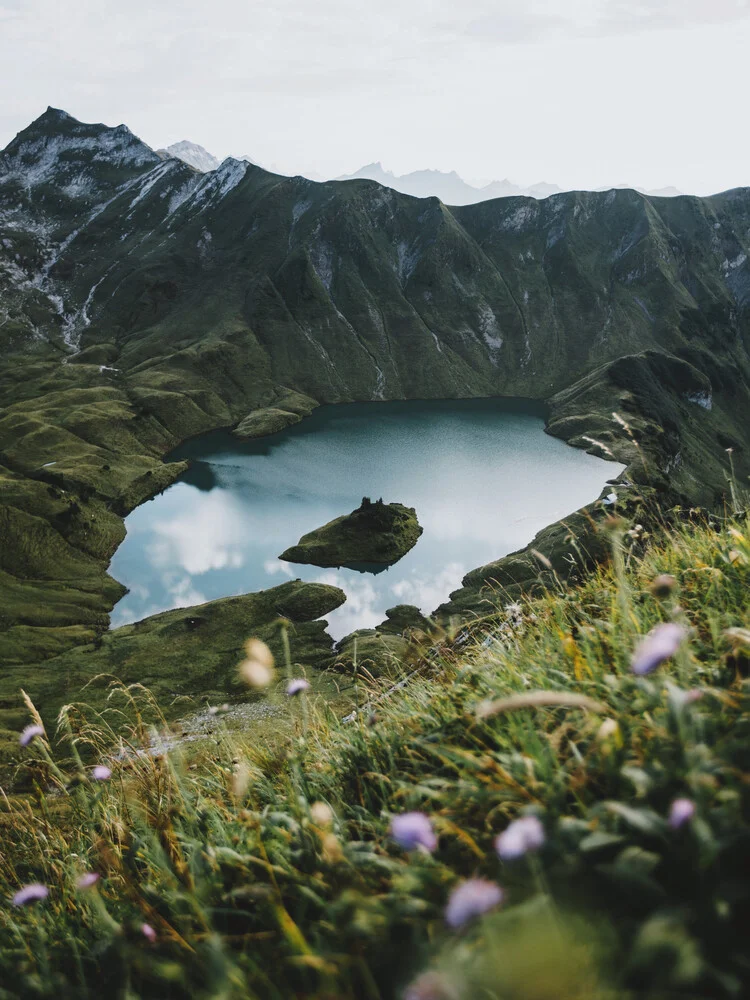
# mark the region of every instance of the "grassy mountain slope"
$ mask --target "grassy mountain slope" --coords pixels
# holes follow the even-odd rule
[[[368,181],[316,184],[301,178],[281,178],[232,158],[205,175],[176,160],[163,160],[125,128],[87,125],[51,108],[0,153],[0,474],[8,485],[0,498],[4,542],[0,565],[0,647],[10,665],[39,663],[56,670],[54,655],[105,630],[109,611],[122,589],[105,574],[109,559],[122,537],[122,515],[173,481],[183,467],[160,459],[178,441],[211,428],[236,425],[256,410],[274,410],[279,401],[301,392],[313,402],[511,394],[549,401],[549,430],[577,445],[607,451],[626,463],[636,493],[646,483],[675,502],[714,504],[725,494],[729,446],[739,478],[748,475],[748,331],[750,192],[742,190],[708,199],[655,199],[631,191],[561,194],[540,202],[516,197],[459,208],[403,196]],[[471,614],[502,569],[493,563],[469,577],[446,613]],[[571,552],[564,527],[556,526],[548,548],[561,568]],[[511,563],[518,584],[534,569],[525,555]]]
[[[648,545],[629,520],[612,520],[605,531],[612,558],[575,590],[556,586],[533,600],[505,607],[502,601],[456,643],[436,648],[404,689],[390,690],[390,682],[368,685],[360,696],[381,699],[350,722],[337,722],[327,701],[287,700],[276,720],[286,744],[268,750],[220,726],[201,756],[135,754],[144,734],[134,724],[131,753],[111,764],[112,780],[92,782],[90,765],[108,744],[108,717],[71,707],[57,749],[70,760],[50,766],[46,739],[33,741],[23,756],[39,777],[38,803],[4,801],[0,821],[14,832],[0,863],[0,892],[11,897],[21,885],[37,880],[49,888],[48,898],[20,909],[0,908],[0,967],[6,996],[119,994],[124,984],[138,997],[379,998],[471,998],[486,995],[543,1000],[633,1000],[659,997],[728,1000],[747,994],[746,930],[750,897],[746,859],[750,834],[748,711],[750,524],[692,521]],[[462,880],[479,876],[503,888],[503,905],[455,930],[446,924],[446,902]],[[655,674],[634,676],[632,655],[649,629],[669,621],[686,628],[686,640]],[[415,809],[426,814],[438,839],[428,850],[403,850],[389,833],[392,817]],[[536,816],[543,839],[515,858],[498,856],[495,838],[520,816]],[[75,887],[86,870],[100,875],[96,889]],[[70,732],[89,756],[85,765],[74,758]]]

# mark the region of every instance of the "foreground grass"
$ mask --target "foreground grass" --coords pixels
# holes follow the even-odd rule
[[[76,753],[103,753],[107,720],[69,711],[60,724],[69,764],[53,764],[42,737],[28,747],[37,778],[35,797],[3,807],[0,878],[0,998],[38,996],[178,998],[521,998],[742,997],[750,987],[750,966],[743,937],[750,922],[750,715],[748,711],[750,524],[687,525],[651,545],[613,521],[613,559],[576,590],[563,589],[530,602],[498,609],[434,653],[421,674],[348,724],[335,721],[305,694],[291,701],[297,733],[284,753],[271,756],[226,732],[199,765],[176,752],[163,756],[136,752],[150,737],[134,723],[129,755],[113,763],[111,779],[98,782]],[[458,884],[476,876],[503,887],[504,904],[453,929],[445,921],[445,904]],[[640,637],[667,620],[685,626],[688,637],[673,657],[648,676],[635,677],[630,666]],[[500,860],[494,838],[521,815],[535,815],[544,827],[544,843],[512,860]],[[388,835],[392,817],[416,809],[427,815],[438,838],[437,849],[405,851]],[[10,902],[20,887],[33,881],[49,888],[47,897],[22,907]],[[84,872],[100,876],[94,887],[77,887]],[[682,817],[671,809],[682,798],[690,802]]]

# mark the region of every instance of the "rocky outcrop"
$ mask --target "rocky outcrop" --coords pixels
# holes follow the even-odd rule
[[[250,439],[267,436],[278,432],[301,421],[304,416],[308,416],[317,405],[316,401],[305,395],[289,391],[281,395],[275,402],[273,406],[264,407],[250,413],[233,428],[233,434],[240,439]]]
[[[415,510],[396,503],[385,504],[381,499],[373,502],[366,496],[358,509],[347,515],[342,516],[303,536],[298,544],[287,549],[279,557],[282,561],[316,565],[322,567],[337,567],[371,563],[389,565],[399,560],[416,544],[423,530],[418,522]]]

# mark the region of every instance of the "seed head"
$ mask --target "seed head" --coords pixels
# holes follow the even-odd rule
[[[274,657],[266,644],[257,638],[252,638],[247,640],[244,647],[247,658],[241,662],[238,669],[243,680],[251,687],[266,687],[272,682],[274,675]]]
[[[266,643],[256,638],[251,638],[246,641],[244,647],[245,653],[249,659],[253,659],[265,665],[272,670],[274,666],[274,657]]]
[[[93,768],[92,777],[97,781],[108,781],[112,776],[112,772],[110,768],[104,765],[98,765]]]
[[[238,761],[234,766],[230,781],[230,785],[232,793],[238,800],[244,799],[250,784],[252,776],[251,770],[247,763],[243,761]]]
[[[334,817],[332,810],[325,802],[317,801],[310,806],[310,814],[313,821],[317,826],[325,828],[332,825]]]
[[[612,739],[617,739],[620,733],[620,728],[618,722],[612,718],[607,718],[601,724],[597,732],[597,740],[600,742],[606,742]]]
[[[273,667],[255,658],[249,658],[242,661],[239,665],[239,673],[245,683],[252,687],[262,688],[267,686],[272,682],[274,675]]]

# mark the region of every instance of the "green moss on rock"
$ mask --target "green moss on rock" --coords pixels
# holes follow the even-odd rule
[[[341,670],[367,674],[373,677],[395,677],[404,672],[410,660],[410,651],[413,645],[404,636],[367,629],[362,629],[351,633],[337,645],[336,667]]]
[[[415,510],[398,503],[384,504],[382,499],[373,503],[366,496],[358,509],[347,515],[342,516],[303,536],[297,544],[284,551],[279,558],[285,561],[331,567],[371,563],[390,564],[400,559],[415,545],[423,530],[418,522]]]
[[[275,407],[267,407],[253,412],[243,419],[233,430],[234,435],[242,439],[251,439],[268,435],[278,432],[298,422],[302,419],[300,415]]]
[[[428,633],[433,627],[431,622],[421,612],[415,605],[401,604],[386,610],[386,618],[378,627],[378,631],[394,634],[403,634],[409,631],[417,630]]]
[[[301,421],[303,417],[309,415],[318,404],[311,397],[295,391],[282,389],[277,394],[276,398],[271,405],[257,409],[250,413],[233,429],[233,434],[242,439],[251,439],[276,433]]]

